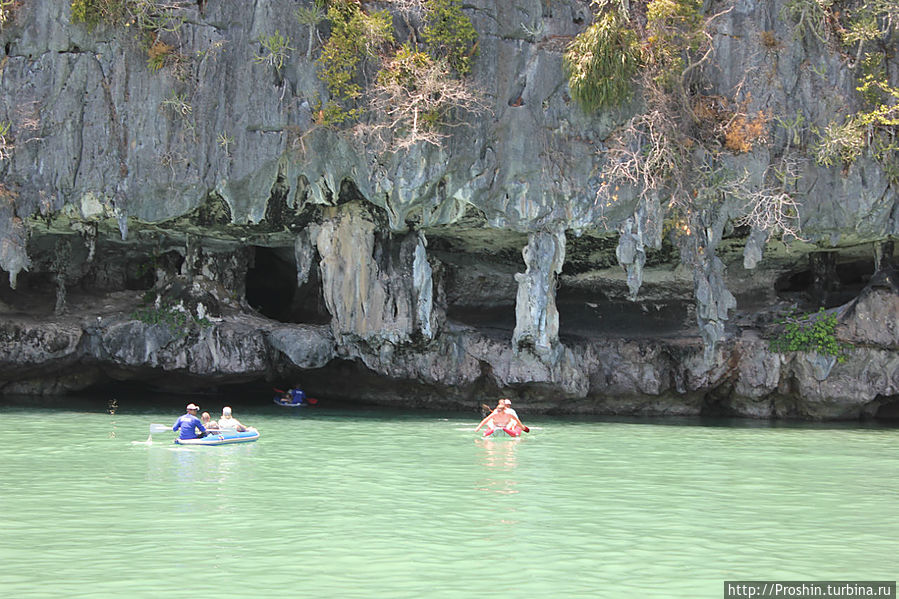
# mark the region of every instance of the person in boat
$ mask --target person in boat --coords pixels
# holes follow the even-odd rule
[[[297,383],[288,391],[289,397],[288,403],[301,405],[306,405],[306,394],[301,388],[299,383]]]
[[[186,406],[187,413],[178,418],[172,428],[173,431],[179,431],[179,439],[183,440],[201,438],[205,436],[207,432],[206,428],[202,422],[197,416],[199,408],[196,404],[191,403]]]
[[[201,421],[207,430],[207,431],[212,430],[218,429],[220,427],[216,421],[212,421],[209,412],[203,412],[201,415]]]
[[[223,408],[222,415],[218,422],[219,429],[224,430],[235,430],[239,432],[247,431],[250,427],[245,426],[232,416],[232,408],[227,406]]]
[[[475,430],[475,432],[479,431],[483,426],[487,425],[488,429],[484,435],[490,435],[496,429],[501,428],[513,431],[516,426],[523,430],[528,430],[518,418],[514,411],[505,404],[504,400],[500,400],[496,408],[481,421]]]
[[[511,402],[508,398],[504,398],[499,400],[499,404],[502,404],[506,409],[506,411],[516,418],[519,418],[516,412],[511,406]]]
[[[511,402],[508,398],[503,398],[498,400],[496,408],[499,408],[505,406],[508,412],[517,418],[518,416],[514,409],[511,408]],[[492,413],[495,408],[491,408],[486,404],[481,404],[481,412],[482,416],[486,416],[491,413]]]

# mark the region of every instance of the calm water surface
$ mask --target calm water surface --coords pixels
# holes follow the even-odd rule
[[[724,579],[895,580],[899,571],[899,428],[847,426],[769,426],[753,422],[623,421],[536,419],[522,415],[533,431],[519,440],[483,440],[472,432],[478,416],[237,406],[234,415],[263,432],[260,441],[247,445],[183,448],[172,445],[168,434],[147,439],[150,422],[173,423],[182,408],[130,408],[122,400],[112,415],[103,407],[38,409],[0,402],[5,441],[0,448],[0,588],[6,598],[196,597],[202,595],[278,597],[721,597]]]

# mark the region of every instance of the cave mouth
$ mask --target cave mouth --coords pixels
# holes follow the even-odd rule
[[[899,423],[899,395],[892,395],[894,396],[880,397],[883,401],[874,414],[874,419],[877,420],[890,421],[895,423]]]
[[[516,325],[516,310],[514,302],[508,303],[477,305],[450,305],[447,309],[447,319],[472,327],[488,337],[498,339],[510,339]]]
[[[675,336],[691,330],[695,323],[690,302],[675,298],[665,300],[643,301],[634,302],[623,297],[623,291],[618,294],[609,294],[599,290],[574,288],[562,285],[557,292],[556,302],[559,315],[559,338],[614,338],[618,337],[635,338],[658,336]]]
[[[811,311],[820,307],[828,309],[840,306],[850,301],[859,295],[874,274],[874,264],[872,260],[840,260],[836,252],[818,252],[815,260],[811,260],[808,268],[797,270],[783,274],[775,281],[775,289],[778,295],[784,299],[799,300],[807,311]]]
[[[247,302],[256,310],[268,318],[286,323],[302,324],[326,324],[331,321],[324,302],[320,276],[317,268],[311,268],[307,282],[301,287],[297,287],[297,269],[292,248],[279,248],[255,247],[253,265],[248,269],[245,284]]]
[[[17,277],[17,285],[15,289],[11,288],[7,277],[0,275],[0,309],[9,310],[17,312],[52,312],[55,304],[56,292],[56,286],[55,277],[52,273],[36,271],[21,271]]]

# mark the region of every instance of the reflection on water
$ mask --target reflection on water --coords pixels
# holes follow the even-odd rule
[[[114,417],[118,406],[117,400],[113,398],[108,401],[107,406],[107,412],[109,415]],[[111,423],[111,429],[109,433],[109,438],[112,439],[116,438],[116,422],[114,418]]]
[[[218,447],[212,446],[200,446],[194,447],[177,445],[171,442],[161,442],[154,439],[151,450],[147,452],[147,479],[153,481],[161,480],[194,483],[225,485],[230,483],[241,484],[249,484],[255,479],[251,467],[253,455],[257,447],[255,443],[239,444]]]
[[[491,476],[480,479],[477,486],[479,490],[503,494],[512,494],[520,492],[516,489],[518,482],[515,472],[517,464],[517,446],[521,442],[521,438],[501,438],[497,439],[480,437],[474,441],[483,450],[481,463],[485,471]]]

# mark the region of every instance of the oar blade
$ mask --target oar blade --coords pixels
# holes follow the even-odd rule
[[[159,434],[163,433],[172,432],[172,427],[162,424],[150,424],[149,430],[151,435],[154,434]]]

